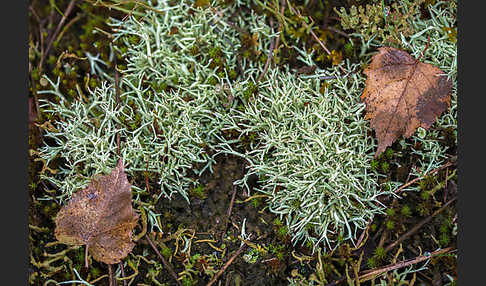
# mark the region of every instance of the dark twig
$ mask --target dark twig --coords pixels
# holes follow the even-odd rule
[[[331,53],[324,44],[304,20],[302,22],[306,28],[307,29],[308,29],[313,38],[314,38],[325,51],[328,55],[331,55]],[[290,10],[291,8],[292,13],[296,14],[299,18],[302,18],[302,16],[299,11],[295,9],[291,6],[289,5]],[[346,72],[342,66],[339,66],[341,70],[345,73],[347,73]]]
[[[445,209],[453,202],[456,200],[456,196],[446,203],[439,209],[416,225],[411,229],[394,242],[389,245],[385,248],[386,253],[387,252],[407,238],[413,234],[421,228],[424,224],[428,223],[431,219],[437,215]]]
[[[80,19],[81,19],[83,15],[82,14],[78,14],[78,15],[67,23],[61,32],[60,32],[55,41],[55,43],[59,42],[62,37],[69,28],[71,26]]]
[[[408,182],[401,186],[396,190],[393,192],[398,193],[402,191],[402,190],[416,182],[422,179],[423,177],[428,176],[437,172],[441,170],[450,166],[455,165],[456,162],[454,161],[450,161],[445,164],[429,172],[422,177],[418,177]]]
[[[275,42],[277,42],[272,39],[271,40],[269,54],[268,54],[264,68],[264,69],[256,81],[259,82],[260,82],[263,77],[268,70],[273,54],[273,51],[275,47]],[[274,19],[270,18],[270,24],[273,31],[273,20]],[[280,33],[277,37],[278,38],[280,37]]]
[[[327,26],[324,28],[328,30],[336,33],[346,37],[349,38],[351,37],[346,33],[342,31],[331,26]]]
[[[75,0],[71,0],[63,15],[54,32],[50,37],[49,39],[44,53],[43,53],[39,63],[39,67],[42,67],[44,61],[54,41],[62,26],[71,12],[74,6]]]
[[[235,253],[225,264],[222,268],[213,278],[206,286],[211,286],[214,282],[218,281],[217,280],[224,272],[228,267],[234,260],[244,249],[246,246],[246,244],[244,244],[240,246],[240,247]]]
[[[416,64],[417,64],[425,53],[429,46],[430,40],[430,36],[428,36],[427,42],[426,46],[419,57],[416,60]]]
[[[447,166],[446,171],[446,176],[445,180],[444,191],[443,202],[446,202],[447,200],[447,196],[448,190],[447,192],[448,181],[448,177],[449,169]]]
[[[85,261],[85,268],[88,268],[89,264],[88,266],[88,243],[85,247],[85,257],[84,255]]]
[[[233,187],[233,191],[232,196],[229,207],[228,208],[227,214],[228,218],[230,217],[232,210],[232,208],[234,204],[236,193],[236,187]]]
[[[229,207],[228,208],[224,224],[224,226],[223,230],[221,234],[221,243],[224,243],[224,238],[227,228],[228,222],[229,222],[232,211],[232,207],[233,207],[236,195],[236,188],[237,187],[233,186],[233,191]]]
[[[119,74],[117,64],[117,55],[115,50],[114,60],[115,68],[115,89],[116,95],[117,109],[119,112],[120,108],[120,95],[119,78]],[[117,154],[119,158],[120,156],[120,132],[121,126],[120,121],[119,119],[118,124],[116,137],[117,147]]]
[[[364,240],[365,234],[367,238],[368,236],[368,232],[371,225],[373,221],[374,220],[370,219],[366,227],[362,232],[357,242],[356,241],[356,245],[355,249],[359,249],[361,246],[362,242],[366,241],[368,239]]]
[[[120,262],[119,264],[121,271],[121,278],[125,278],[125,274],[124,269],[123,262]],[[126,280],[122,280],[123,286],[127,286],[127,284]]]
[[[277,50],[276,52],[278,53],[280,39],[280,35],[282,32],[283,22],[283,17],[286,5],[286,1],[285,0],[281,0],[281,7],[280,14],[282,15],[282,19],[280,22],[279,20],[278,31],[278,36],[275,42],[275,47]],[[274,57],[274,64],[276,63]]]
[[[442,249],[432,252],[428,255],[422,255],[415,258],[395,263],[390,264],[386,266],[376,269],[370,270],[366,270],[361,273],[355,281],[364,282],[372,279],[383,274],[393,270],[402,268],[419,263],[426,260],[438,255],[445,254],[455,250],[451,247]],[[339,285],[347,278],[344,276],[339,279],[325,285],[326,286],[332,286]]]
[[[109,277],[109,286],[113,286],[113,274],[112,265],[110,264],[106,264],[108,265]]]
[[[435,256],[447,253],[453,250],[453,247],[443,249],[439,250],[433,252],[428,255],[422,255],[412,259],[391,264],[381,268],[369,271],[364,271],[362,275],[359,276],[359,281],[362,282],[370,280],[377,276],[390,271],[401,268],[416,264],[429,259],[434,256]]]
[[[171,266],[166,260],[160,253],[154,243],[146,233],[145,237],[146,239],[154,250],[159,258],[160,258],[162,262],[167,269],[170,274],[175,280],[177,284],[177,285],[182,286],[181,282],[178,279],[177,274],[176,274]]]

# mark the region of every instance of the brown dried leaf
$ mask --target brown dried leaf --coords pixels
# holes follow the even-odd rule
[[[452,83],[440,69],[430,64],[423,63],[416,60],[405,51],[389,47],[381,47],[378,54],[374,56],[371,63],[364,71],[367,76],[366,87],[360,99],[366,103],[366,119],[371,119],[371,126],[375,130],[378,141],[378,147],[375,157],[385,150],[387,146],[391,146],[396,139],[402,135],[406,138],[410,137],[418,127],[429,128],[440,114],[447,109],[450,104],[450,98],[452,90]]]
[[[137,223],[139,216],[132,207],[130,185],[125,174],[123,161],[119,160],[117,167],[108,175],[103,176],[99,175],[94,177],[86,189],[76,192],[71,199],[58,213],[55,220],[56,224],[55,235],[60,242],[72,245],[86,245],[95,260],[109,264],[117,263],[131,252],[135,244],[131,240],[133,230]]]

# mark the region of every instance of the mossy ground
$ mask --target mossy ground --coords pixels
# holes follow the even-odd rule
[[[157,229],[147,230],[159,249],[182,279],[183,285],[206,285],[214,275],[240,246],[241,225],[246,217],[246,232],[253,234],[251,243],[220,277],[222,285],[288,285],[288,277],[303,283],[323,277],[329,283],[343,278],[357,264],[362,251],[361,271],[390,264],[399,249],[398,244],[387,252],[383,250],[440,208],[457,193],[457,178],[454,164],[415,183],[421,191],[404,193],[402,198],[383,197],[382,201],[388,208],[385,215],[377,216],[372,223],[365,244],[358,249],[345,242],[334,253],[324,255],[312,254],[310,246],[293,246],[282,221],[265,209],[265,197],[250,197],[238,189],[232,207],[231,216],[227,216],[234,189],[232,183],[244,175],[244,162],[238,158],[219,156],[213,174],[205,173],[200,179],[201,185],[189,191],[191,205],[180,197],[159,200],[153,207],[160,216],[162,231]],[[100,56],[108,65],[107,70],[113,70],[114,63],[109,58],[108,38],[102,33],[91,33],[94,27],[107,32],[106,15],[123,19],[124,12],[93,5],[88,1],[77,3],[61,28],[62,37],[56,41],[40,67],[41,44],[45,47],[48,37],[62,17],[60,11],[65,11],[70,1],[31,0],[29,17],[30,45],[29,53],[30,91],[33,115],[35,115],[35,101],[42,97],[49,100],[55,99],[36,94],[46,86],[40,76],[44,74],[51,78],[60,77],[62,92],[75,97],[76,84],[87,95],[87,88],[99,85],[101,79],[90,76],[90,66],[85,58],[85,52]],[[108,266],[91,260],[89,269],[84,268],[84,247],[74,248],[54,243],[54,219],[61,206],[56,201],[40,200],[48,192],[56,192],[52,187],[39,180],[39,173],[55,171],[56,163],[47,166],[34,155],[43,141],[41,125],[53,118],[41,113],[30,126],[29,145],[30,153],[29,176],[29,241],[30,257],[29,272],[31,285],[52,285],[60,281],[78,280],[72,269],[77,270],[82,278],[97,285],[108,285]],[[300,7],[321,27],[319,37],[333,53],[329,57],[315,40],[307,33],[298,19],[283,32],[288,45],[299,42],[316,51],[316,62],[324,67],[335,64],[345,58],[358,62],[359,42],[349,46],[350,38],[340,26],[334,7],[347,9],[357,1],[308,1],[307,6]],[[454,204],[450,205],[403,241],[401,257],[409,259],[440,248],[456,247],[456,233],[454,227],[457,219]],[[142,237],[126,259],[125,277],[131,277],[132,285],[176,285],[149,244]],[[391,180],[407,183],[411,168],[417,163],[418,157],[396,143],[372,163],[372,168],[383,174],[382,181]],[[449,281],[446,275],[457,278],[456,259],[452,254],[432,258],[427,268],[416,275],[417,281],[428,285]],[[297,70],[305,71],[305,67],[300,64],[293,49],[282,47],[278,54],[279,65],[289,65]],[[441,132],[441,144],[449,147],[449,156],[457,155],[453,131],[445,128]],[[154,181],[147,175],[139,178],[131,178],[133,184],[153,185],[151,195],[157,195]],[[251,38],[246,49],[241,51],[242,56],[264,61],[266,56],[251,54]],[[246,8],[262,13],[271,13],[254,3]],[[436,1],[426,1],[422,5],[424,17],[428,16],[423,6]],[[190,246],[190,257],[180,249]],[[297,8],[304,1],[289,1]],[[123,66],[123,57],[119,55],[118,64]],[[141,226],[135,229],[137,234],[143,230]],[[413,275],[409,274],[406,279],[412,281]],[[196,1],[197,5],[204,5],[203,1]]]

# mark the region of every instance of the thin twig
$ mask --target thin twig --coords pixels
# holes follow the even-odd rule
[[[232,208],[234,204],[236,193],[236,187],[233,187],[233,191],[232,196],[229,207],[228,206],[227,214],[228,218],[230,217],[232,210]]]
[[[40,60],[39,67],[41,67],[51,47],[53,42],[60,30],[65,21],[71,12],[74,6],[75,0],[71,0],[63,15],[54,32],[50,37],[45,50]]]
[[[76,17],[71,20],[67,23],[63,29],[59,34],[54,42],[55,43],[59,42],[62,37],[69,28],[71,26],[80,19],[84,15],[80,14],[77,14]]]
[[[109,277],[109,286],[113,286],[113,274],[112,265],[110,264],[106,264],[108,265]]]
[[[419,177],[416,178],[408,182],[401,186],[396,190],[393,192],[397,193],[401,192],[404,189],[409,186],[425,177],[435,173],[441,170],[450,166],[455,165],[456,162],[454,161],[450,161],[435,169],[430,171],[423,176]]]
[[[456,196],[446,203],[439,209],[416,225],[411,229],[394,242],[389,245],[385,248],[386,253],[387,252],[397,245],[420,229],[424,224],[428,223],[431,219],[437,215],[445,209],[453,202],[456,200]]]
[[[304,25],[309,31],[312,36],[326,52],[329,55],[331,55],[331,53],[324,44],[309,26],[305,21],[301,21]],[[297,15],[300,18],[302,18],[301,14],[291,6],[289,4],[289,7],[293,13]],[[346,73],[346,70],[341,66],[339,66],[340,69],[345,73]],[[309,17],[311,20],[311,21],[313,20]]]
[[[121,271],[121,278],[125,278],[125,274],[124,269],[123,262],[120,262],[119,264]],[[126,280],[122,280],[123,286],[127,286],[127,284]]]
[[[88,244],[86,244],[85,249],[85,257],[84,255],[85,261],[85,268],[88,268],[89,264],[88,266]]]
[[[412,259],[390,264],[390,265],[385,266],[378,269],[368,270],[363,271],[358,277],[359,282],[364,282],[372,279],[387,272],[397,269],[402,268],[419,263],[428,259],[432,257],[453,251],[455,250],[451,247],[439,250],[433,252],[428,255],[422,255]],[[347,278],[344,276],[339,279],[325,285],[326,286],[333,286],[338,285],[343,282]]]
[[[120,109],[120,94],[119,79],[119,75],[117,63],[117,57],[116,50],[114,55],[115,73],[115,90],[116,94],[117,110],[118,112]],[[120,133],[121,125],[120,120],[118,120],[118,124],[116,137],[117,147],[117,154],[119,158],[120,156]]]
[[[225,219],[224,226],[221,236],[221,243],[224,243],[224,236],[226,232],[227,228],[227,225],[230,219],[231,214],[235,199],[236,195],[236,188],[237,187],[233,186],[233,191],[229,207],[228,206],[227,214]]]
[[[446,171],[446,176],[445,180],[444,191],[443,202],[446,202],[447,200],[447,196],[448,190],[447,192],[448,182],[448,172],[449,168],[447,166]]]
[[[279,49],[280,36],[282,32],[283,22],[283,17],[286,5],[286,1],[285,0],[281,0],[281,7],[280,14],[282,15],[282,19],[279,21],[278,30],[278,36],[275,42],[276,53],[278,53]],[[274,64],[276,64],[275,57],[274,59]]]
[[[360,282],[368,281],[384,273],[397,269],[405,267],[416,264],[429,259],[434,256],[444,254],[452,251],[453,250],[452,246],[444,249],[438,250],[433,252],[428,255],[422,255],[412,259],[399,262],[388,265],[381,268],[370,271],[366,271],[358,278]]]
[[[271,60],[273,56],[273,51],[275,47],[275,42],[272,38],[271,40],[270,47],[269,51],[264,68],[264,69],[256,81],[259,82],[263,77],[267,71],[270,65]],[[270,18],[270,24],[273,31],[273,20],[274,19]],[[280,37],[280,33],[277,37],[278,38]]]
[[[361,246],[362,242],[364,242],[368,239],[364,240],[365,235],[365,233],[367,238],[368,236],[368,232],[371,225],[373,221],[374,220],[370,219],[366,227],[362,232],[357,242],[356,243],[355,249],[359,249]]]
[[[323,28],[329,30],[336,33],[346,37],[349,38],[351,37],[346,33],[342,31],[331,26],[326,26],[328,27]]]
[[[146,234],[145,237],[146,239],[154,250],[159,258],[160,258],[162,262],[169,272],[170,274],[175,280],[177,284],[177,285],[182,286],[182,284],[178,279],[177,274],[176,274],[171,266],[166,260],[160,253],[154,243],[150,238],[148,234]]]
[[[240,247],[235,253],[225,264],[222,268],[213,278],[206,286],[211,286],[214,282],[218,281],[217,280],[224,272],[237,256],[243,251],[246,246],[246,244],[244,244],[240,246]]]

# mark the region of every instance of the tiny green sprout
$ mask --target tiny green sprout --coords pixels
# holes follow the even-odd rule
[[[392,158],[394,154],[394,150],[390,148],[387,148],[386,152],[385,150],[385,155],[387,159],[391,159]]]
[[[389,169],[389,163],[387,162],[383,162],[381,165],[382,170],[384,173],[388,173]]]
[[[373,170],[377,170],[379,166],[379,161],[375,159],[373,159],[370,164],[371,165],[371,169]]]
[[[214,47],[210,49],[208,53],[209,57],[215,59],[221,57],[222,53],[221,55],[221,49],[218,47]]]
[[[190,51],[191,55],[196,56],[198,53],[199,55],[199,49],[196,45],[192,45],[194,46],[191,46]]]
[[[354,48],[352,43],[351,42],[347,42],[344,46],[344,50],[347,57],[348,57],[352,56]]]
[[[428,200],[430,197],[430,193],[426,191],[422,191],[420,194],[421,198],[424,200]]]
[[[52,55],[48,57],[47,63],[51,65],[55,64],[56,62],[56,57],[53,55]]]
[[[206,190],[205,186],[201,185],[196,186],[198,187],[192,189],[190,192],[195,196],[201,199],[203,199],[207,198]]]
[[[235,69],[231,69],[228,74],[230,79],[232,80],[236,80],[236,79],[238,75],[237,71]]]
[[[377,247],[374,252],[373,257],[378,261],[382,261],[386,256],[386,252],[384,248],[382,247]]]
[[[389,230],[393,230],[395,226],[395,225],[394,221],[390,220],[387,220],[385,224],[385,227]]]
[[[445,246],[449,245],[450,241],[450,238],[448,234],[447,233],[443,233],[440,235],[439,242],[441,245],[441,246],[445,247]]]
[[[91,267],[90,272],[94,279],[95,278],[97,277],[100,276],[101,272],[99,268],[95,267]]]
[[[392,208],[390,208],[386,210],[386,214],[391,217],[395,215],[395,210]]]
[[[43,210],[44,214],[48,215],[50,213],[51,209],[49,205],[45,205],[47,206],[44,206]]]
[[[284,236],[288,234],[288,230],[286,226],[280,226],[277,231],[278,236],[282,236],[280,237]]]
[[[196,284],[196,280],[195,282],[191,277],[186,275],[186,276],[183,277],[181,281],[182,281],[182,285],[185,286],[192,286]]]
[[[371,269],[375,268],[377,265],[376,259],[373,257],[369,258],[368,257],[367,264],[368,268]]]
[[[168,247],[165,245],[163,245],[161,249],[161,253],[164,257],[168,259],[172,254],[172,250]]]
[[[218,83],[217,79],[213,76],[212,76],[208,78],[207,83],[211,85],[216,85]]]
[[[312,249],[313,245],[312,241],[308,240],[307,240],[305,244],[306,247],[310,249]]]
[[[32,180],[29,184],[29,188],[32,190],[35,190],[37,187],[37,183],[33,181]]]
[[[85,256],[84,256],[85,254],[83,250],[81,249],[79,249],[76,253],[74,258],[75,258],[76,263],[77,262],[84,262]]]
[[[443,233],[447,233],[449,231],[449,227],[445,224],[442,224],[439,229],[440,232]]]
[[[276,218],[273,220],[273,224],[276,226],[281,226],[282,225],[282,221],[278,218]]]
[[[374,223],[373,223],[370,228],[372,232],[376,231],[377,227],[378,226]]]
[[[140,39],[138,36],[134,35],[130,35],[129,37],[128,35],[128,39],[130,43],[135,45],[139,43]]]
[[[258,207],[260,203],[260,202],[259,198],[254,198],[252,199],[251,200],[251,204],[254,208],[258,208]]]
[[[404,205],[401,209],[401,211],[400,211],[403,216],[407,217],[411,216],[411,210],[409,206],[408,205]]]

